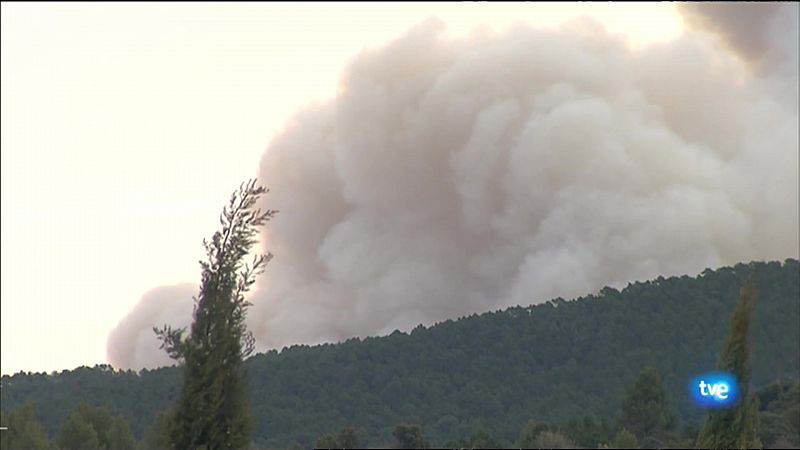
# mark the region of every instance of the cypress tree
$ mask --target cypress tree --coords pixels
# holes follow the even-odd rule
[[[740,401],[734,406],[727,409],[711,410],[698,436],[696,445],[700,448],[761,448],[761,443],[758,437],[758,399],[750,396],[748,386],[750,378],[749,355],[750,351],[749,332],[752,311],[757,295],[755,275],[751,274],[740,291],[738,301],[731,316],[729,331],[717,361],[717,369],[734,375],[740,385]]]
[[[243,360],[254,351],[254,339],[244,324],[247,308],[251,304],[243,297],[271,258],[271,254],[256,255],[251,265],[241,263],[256,241],[257,229],[271,218],[278,211],[270,210],[263,212],[255,206],[260,196],[268,191],[264,187],[256,186],[256,180],[250,180],[233,193],[220,217],[221,229],[214,234],[210,242],[203,240],[208,259],[200,262],[202,273],[200,291],[195,303],[190,335],[184,339],[184,329],[173,329],[169,326],[154,330],[162,341],[162,346],[171,357],[183,363],[184,381],[170,426],[171,445],[177,449],[240,449],[249,446],[252,421],[246,392],[247,384]]]

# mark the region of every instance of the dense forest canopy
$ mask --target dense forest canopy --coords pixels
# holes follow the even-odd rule
[[[621,291],[608,287],[595,294],[569,301],[557,299],[542,304],[474,315],[390,335],[315,346],[299,345],[250,357],[247,361],[254,421],[254,439],[259,445],[275,447],[311,446],[319,436],[349,427],[358,430],[362,445],[381,445],[392,441],[397,423],[419,423],[427,439],[435,443],[447,443],[482,430],[501,446],[513,445],[528,421],[571,424],[589,433],[593,424],[611,423],[618,417],[625,391],[644,366],[655,367],[666,389],[666,404],[674,414],[671,425],[695,431],[705,412],[689,403],[685,383],[693,376],[713,368],[741,282],[755,269],[758,293],[752,325],[752,386],[761,396],[762,422],[778,423],[767,432],[786,426],[785,411],[799,411],[796,389],[784,387],[800,380],[800,262],[791,258],[783,262],[755,262],[706,271],[696,277],[682,276],[632,283]],[[49,374],[23,373],[2,377],[2,409],[6,413],[31,400],[47,433],[54,437],[65,418],[79,401],[106,406],[129,421],[134,436],[141,439],[159,412],[176,402],[181,373],[176,367],[122,373],[104,365]]]

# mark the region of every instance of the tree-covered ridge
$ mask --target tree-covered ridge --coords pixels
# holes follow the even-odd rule
[[[619,291],[606,287],[599,294],[568,301],[557,299],[543,304],[481,314],[384,336],[316,346],[295,346],[254,356],[247,361],[254,421],[254,440],[270,447],[312,446],[319,436],[349,427],[357,429],[363,446],[394,442],[393,430],[398,423],[420,423],[427,440],[442,443],[485,431],[500,445],[514,445],[528,420],[562,424],[592,418],[596,423],[616,421],[626,390],[644,366],[655,366],[666,389],[666,403],[676,414],[672,427],[698,428],[704,413],[688,402],[685,383],[690,377],[713,368],[741,285],[750,272],[757,270],[758,297],[752,321],[752,387],[760,388],[775,380],[800,380],[800,264],[796,259],[779,262],[741,264],[716,270],[707,270],[696,277],[681,276],[634,283]],[[47,432],[53,436],[71,408],[80,400],[105,405],[127,418],[136,436],[140,438],[158,413],[174,402],[181,374],[174,368],[135,372],[113,372],[106,365],[53,374],[20,374],[2,377],[2,408],[6,412],[29,400],[36,402],[38,414]],[[792,395],[786,394],[772,404],[783,408],[768,418],[783,428],[793,417]]]

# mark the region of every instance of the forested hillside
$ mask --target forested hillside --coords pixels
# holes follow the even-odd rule
[[[418,423],[431,443],[445,443],[483,431],[501,445],[513,445],[529,419],[589,430],[596,424],[599,430],[616,419],[626,390],[643,367],[654,366],[665,384],[673,428],[695,429],[704,412],[688,402],[685,384],[692,376],[713,368],[741,282],[754,268],[757,272],[758,292],[752,327],[752,385],[760,389],[777,380],[796,382],[800,377],[800,265],[796,259],[779,262],[743,264],[706,271],[694,278],[686,276],[633,283],[621,291],[605,287],[599,293],[571,301],[558,299],[536,306],[513,308],[447,321],[428,328],[420,326],[409,332],[310,347],[297,346],[254,356],[248,360],[251,400],[255,421],[254,438],[260,445],[274,447],[311,446],[320,435],[350,426],[357,430],[363,446],[392,442],[392,431],[398,423]],[[19,374],[2,377],[2,408],[5,413],[30,400],[46,430],[52,437],[72,407],[80,400],[107,406],[126,417],[136,437],[141,437],[159,412],[174,403],[180,381],[179,369],[166,368],[138,373],[112,371],[107,365],[49,374]],[[762,405],[769,419],[783,427],[800,408],[792,395],[772,388],[761,391]],[[767,411],[769,403],[780,410]],[[780,418],[788,409],[789,419]]]

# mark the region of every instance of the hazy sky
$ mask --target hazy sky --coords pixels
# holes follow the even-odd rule
[[[203,256],[201,240],[216,230],[219,211],[235,185],[257,173],[259,160],[274,133],[292,113],[305,104],[334,97],[341,69],[362,49],[377,46],[430,17],[442,18],[450,35],[464,34],[481,25],[500,31],[519,21],[550,28],[583,15],[593,16],[611,31],[625,34],[634,49],[678,36],[684,26],[670,4],[463,4],[214,4],[2,4],[2,273],[0,369],[4,373],[60,370],[105,362],[107,335],[147,290],[156,286],[199,281],[198,259]]]

